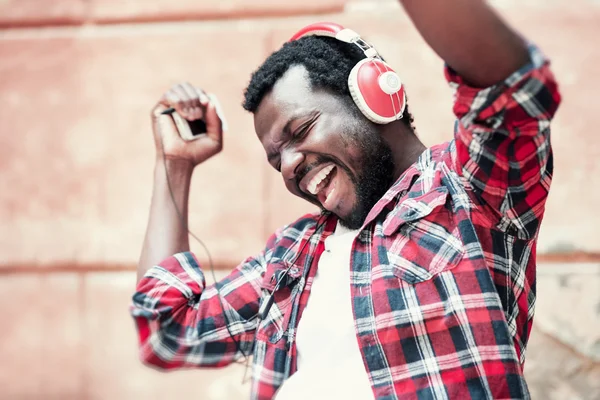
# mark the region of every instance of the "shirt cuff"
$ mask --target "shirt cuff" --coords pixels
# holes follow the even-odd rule
[[[446,63],[444,69],[446,79],[449,84],[455,91],[455,95],[454,112],[458,118],[462,118],[466,113],[483,109],[493,104],[493,109],[497,111],[503,108],[510,99],[510,96],[502,96],[503,93],[509,94],[512,88],[516,87],[536,70],[540,69],[548,63],[548,59],[536,45],[528,43],[529,62],[501,82],[486,88],[479,88],[472,86],[460,75]]]
[[[137,285],[136,292],[133,296],[131,311],[134,316],[141,316],[153,319],[168,309],[173,310],[197,299],[205,288],[205,278],[193,253],[189,252],[182,252],[174,255],[149,269]]]

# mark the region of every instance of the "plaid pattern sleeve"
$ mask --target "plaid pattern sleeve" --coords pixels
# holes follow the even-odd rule
[[[472,88],[450,68],[446,66],[446,77],[455,90],[454,114],[458,117],[455,132],[457,155],[457,168],[472,186],[479,202],[487,204],[497,216],[496,226],[507,233],[512,233],[523,239],[532,239],[538,232],[552,176],[553,162],[550,140],[550,123],[560,103],[558,88],[548,62],[536,46],[529,45],[530,63],[513,74],[500,84],[484,89]]]
[[[242,354],[251,355],[254,342],[254,333],[261,294],[260,282],[265,272],[266,258],[271,253],[266,249],[258,256],[247,259],[219,283],[220,300],[215,285],[206,286],[204,275],[194,255],[188,252],[176,254],[150,269],[140,281],[130,309],[137,327],[140,349],[140,358],[144,363],[163,369],[171,369],[185,367],[217,367],[224,366],[240,358]],[[268,249],[277,238],[274,234],[267,245]],[[234,335],[240,346],[241,352],[230,334]]]

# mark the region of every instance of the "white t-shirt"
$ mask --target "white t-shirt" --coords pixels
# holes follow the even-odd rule
[[[360,351],[355,331],[350,292],[350,259],[351,247],[358,231],[351,231],[338,224],[334,233],[325,240],[325,250],[320,258],[308,302],[298,326],[297,334],[298,370],[282,386],[276,396],[277,400],[355,399],[359,400],[370,399],[374,397]]]

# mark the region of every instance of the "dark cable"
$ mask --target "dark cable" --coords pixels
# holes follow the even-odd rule
[[[272,306],[274,293],[278,290],[281,283],[284,277],[288,275],[289,271],[295,264],[298,258],[299,258],[307,244],[311,241],[312,237],[316,234],[325,223],[326,222],[326,218],[322,221],[321,220],[322,217],[327,217],[330,213],[327,211],[323,211],[320,216],[316,226],[315,230],[309,237],[297,253],[293,261],[289,263],[289,265],[283,273],[281,273],[273,289],[269,295],[266,301],[266,305],[262,312],[259,308],[259,315],[258,313],[259,323],[263,320],[268,314],[270,307]]]
[[[239,342],[231,332],[222,299],[219,287],[219,284],[214,271],[214,267],[211,255],[205,243],[196,236],[189,228],[187,222],[178,208],[176,202],[170,181],[166,163],[166,158],[162,134],[159,134],[162,152],[165,174],[170,195],[174,207],[182,225],[189,235],[193,237],[203,248],[207,255],[212,276],[215,283],[215,287],[225,322],[225,325],[229,335],[236,345],[236,350],[242,354],[244,358],[240,363],[247,363],[248,357],[241,347]]]
[[[328,210],[323,210],[317,222],[317,225],[314,231],[296,254],[296,256],[283,273],[281,273],[275,285],[272,290],[263,301],[259,308],[257,315],[257,326],[255,332],[255,336],[261,323],[267,315],[274,301],[274,294],[278,289],[284,277],[287,276],[290,270],[295,264],[306,246],[310,242],[312,238],[321,228],[327,221],[327,217],[330,213]],[[246,362],[244,376],[242,382],[242,384],[246,383],[246,374],[249,367],[249,359],[246,357]],[[320,220],[324,217],[326,218],[322,221]]]
[[[214,271],[214,266],[211,255],[205,243],[196,236],[189,228],[186,220],[177,206],[176,202],[170,181],[166,163],[166,156],[164,150],[164,144],[162,134],[159,134],[162,152],[163,161],[168,190],[174,207],[182,225],[186,230],[202,247],[207,255],[212,276],[215,283],[215,287],[224,318],[227,331],[230,337],[234,342],[236,346],[236,350],[242,354],[245,359],[235,362],[245,364],[245,371],[249,366],[249,357],[243,350],[239,342],[232,333],[229,327],[229,322],[227,318],[220,291],[219,284]],[[297,253],[294,259],[283,273],[279,277],[273,289],[266,299],[267,304],[261,314],[259,306],[257,326],[255,332],[255,336],[260,324],[267,315],[272,304],[275,291],[277,291],[284,277],[288,275],[289,271],[295,263],[302,253],[307,244],[311,241],[312,237],[316,234],[327,221],[327,217],[330,213],[324,209],[320,215],[315,229]],[[161,114],[170,114],[170,109]],[[245,382],[245,375],[242,381]],[[324,216],[326,218],[321,221]]]

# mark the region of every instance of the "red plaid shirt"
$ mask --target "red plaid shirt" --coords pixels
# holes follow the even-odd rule
[[[471,88],[448,67],[445,74],[456,91],[454,110],[456,115],[455,140],[426,150],[373,208],[353,244],[349,269],[356,335],[374,395],[377,399],[480,399],[530,398],[523,374],[524,354],[532,323],[535,300],[536,241],[552,176],[552,155],[549,136],[550,122],[561,100],[555,82],[544,57],[533,45],[530,49],[531,63],[494,87],[483,89]],[[162,369],[225,366],[242,356],[229,334],[225,322],[245,353],[253,355],[252,399],[271,399],[282,384],[297,368],[296,330],[309,296],[326,237],[332,233],[337,223],[335,216],[308,215],[274,233],[260,255],[247,259],[219,284],[224,313],[214,286],[206,286],[204,276],[193,254],[179,253],[150,269],[141,281],[133,298],[132,312],[138,328],[142,360]],[[274,295],[274,302],[266,318],[259,322],[257,310],[288,266],[289,274]],[[325,222],[317,232],[318,220]]]

